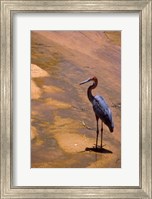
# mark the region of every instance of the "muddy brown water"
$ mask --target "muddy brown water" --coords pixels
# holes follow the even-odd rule
[[[31,89],[33,93],[31,101],[31,167],[36,168],[117,168],[121,167],[121,85],[121,76],[121,50],[120,41],[121,37],[120,32],[75,32],[71,31],[67,32],[31,31],[31,62],[32,66],[31,80],[35,82]],[[103,146],[104,150],[95,150],[96,126],[95,116],[90,103],[87,97],[87,89],[90,84],[78,85],[82,81],[92,76],[97,76],[98,80],[98,86],[93,92],[94,95],[101,95],[105,98],[111,109],[113,114],[113,118],[115,125],[114,133],[110,133],[107,127],[104,125]],[[100,146],[100,133],[99,135],[99,148]]]

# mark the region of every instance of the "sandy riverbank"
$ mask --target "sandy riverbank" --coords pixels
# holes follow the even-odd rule
[[[120,85],[121,77],[121,51],[120,40],[121,42],[120,32],[62,32],[33,31],[31,35],[31,92],[32,96],[31,103],[31,165],[32,167],[57,168],[107,168],[114,168],[121,167],[121,83]],[[104,97],[112,110],[115,126],[114,133],[111,134],[106,126],[104,126],[103,146],[105,150],[101,154],[101,151],[96,152],[92,150],[95,144],[96,130],[96,120],[90,103],[87,98],[86,92],[89,85],[80,86],[78,83],[92,76],[97,76],[99,82],[97,87],[93,92],[94,95],[98,94]]]

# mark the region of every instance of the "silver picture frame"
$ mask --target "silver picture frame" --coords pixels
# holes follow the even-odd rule
[[[151,132],[152,120],[152,100],[151,95],[152,85],[152,81],[151,77],[152,73],[152,55],[152,40],[151,42],[152,34],[152,17],[151,12],[152,8],[151,4],[152,4],[151,0],[103,0],[105,1],[97,0],[88,1],[74,0],[69,1],[67,0],[47,0],[43,1],[19,0],[13,0],[9,1],[5,0],[1,0],[1,76],[1,138],[0,142],[1,146],[1,198],[5,199],[8,198],[80,198],[137,198],[148,199],[152,198],[152,160],[151,156],[152,136]],[[140,19],[140,53],[140,94],[139,98],[140,102],[140,148],[139,168],[140,184],[138,187],[94,187],[39,187],[36,186],[32,187],[15,187],[12,182],[13,178],[12,171],[13,173],[12,164],[13,156],[12,147],[14,143],[12,133],[13,129],[12,118],[13,104],[12,93],[14,92],[12,88],[13,76],[12,72],[13,64],[12,59],[13,55],[12,42],[12,21],[13,15],[18,12],[22,13],[29,12],[107,12],[111,13],[116,12],[124,12],[131,13],[138,12]]]

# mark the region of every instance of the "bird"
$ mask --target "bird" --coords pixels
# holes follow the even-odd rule
[[[94,96],[92,94],[92,90],[96,88],[98,84],[98,80],[97,77],[93,76],[95,77],[89,78],[86,80],[81,82],[80,85],[84,84],[88,82],[93,81],[93,84],[88,87],[87,91],[87,95],[89,100],[92,104],[95,115],[97,127],[96,132],[96,150],[98,147],[98,143],[99,127],[98,122],[100,118],[101,121],[101,150],[102,148],[103,130],[103,123],[108,127],[111,133],[114,131],[114,124],[112,116],[112,112],[109,107],[104,98],[103,97],[98,95]]]

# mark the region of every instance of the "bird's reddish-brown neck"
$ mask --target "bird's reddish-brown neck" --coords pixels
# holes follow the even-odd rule
[[[91,103],[93,101],[94,97],[92,94],[92,90],[96,88],[98,83],[97,79],[94,80],[93,78],[93,84],[90,86],[89,87],[87,91],[88,98],[90,101]]]

